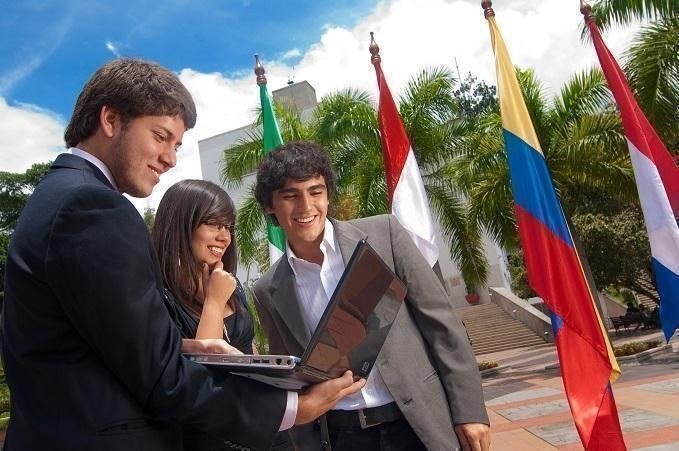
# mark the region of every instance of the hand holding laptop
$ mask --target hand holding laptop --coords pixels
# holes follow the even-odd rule
[[[325,381],[311,386],[299,395],[298,404],[297,416],[295,420],[295,425],[299,425],[311,422],[331,409],[344,397],[355,393],[361,390],[367,381],[361,378],[354,382],[352,372],[347,370],[341,377]]]

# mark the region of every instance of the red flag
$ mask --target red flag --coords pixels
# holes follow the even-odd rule
[[[418,165],[398,111],[381,68],[377,44],[372,39],[371,47],[372,59],[376,72],[379,90],[379,101],[378,114],[383,158],[386,175],[390,209],[394,215],[409,233],[415,243],[430,265],[434,265],[438,259],[438,248],[435,242],[435,233],[428,202]]]

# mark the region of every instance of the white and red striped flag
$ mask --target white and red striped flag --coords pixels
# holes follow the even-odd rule
[[[660,321],[666,340],[670,339],[679,325],[679,226],[677,222],[679,215],[679,168],[638,105],[621,69],[605,44],[595,22],[589,5],[583,4],[581,9],[588,27],[604,74],[620,111],[624,130],[626,135],[639,196],[651,247],[653,269],[660,298]]]
[[[408,232],[418,248],[430,265],[434,266],[438,259],[439,253],[435,240],[434,227],[427,198],[418,165],[398,111],[382,71],[380,63],[379,48],[374,40],[372,31],[370,51],[373,55],[371,59],[376,71],[379,90],[379,99],[378,114],[383,158],[391,213],[395,216]]]

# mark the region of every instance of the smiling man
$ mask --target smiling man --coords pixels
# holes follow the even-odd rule
[[[407,295],[363,390],[342,400],[316,424],[293,428],[292,435],[298,449],[410,451],[419,450],[488,450],[490,445],[489,422],[485,409],[478,368],[463,326],[455,315],[452,305],[439,280],[404,229],[392,215],[384,215],[344,222],[328,218],[329,200],[334,192],[336,177],[323,148],[308,142],[293,142],[282,146],[267,155],[258,168],[255,195],[263,210],[283,227],[287,240],[286,252],[255,285],[256,303],[260,319],[267,335],[271,353],[301,355],[318,323],[358,241],[365,238],[407,286]]]
[[[342,377],[316,385],[300,396],[238,377],[214,372],[182,357],[181,351],[231,352],[224,340],[182,341],[163,303],[162,282],[156,256],[142,218],[122,193],[144,198],[150,194],[164,172],[172,168],[185,131],[196,124],[195,102],[175,74],[151,62],[120,58],[105,65],[96,72],[82,90],[64,136],[71,153],[61,154],[30,198],[15,228],[8,252],[2,320],[2,356],[12,400],[4,450],[124,450],[165,451],[182,449],[181,425],[188,425],[223,440],[223,449],[268,449],[277,431],[312,420],[333,406],[341,397],[361,389],[363,382],[353,383],[350,371]]]

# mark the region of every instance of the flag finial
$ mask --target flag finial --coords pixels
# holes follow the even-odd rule
[[[257,85],[265,85],[267,84],[267,80],[265,74],[265,70],[260,61],[258,53],[254,55],[255,59],[255,66],[254,71],[257,76],[256,81],[257,79]]]
[[[589,23],[595,20],[594,16],[592,13],[592,7],[586,1],[582,0],[580,0],[580,11],[584,17],[585,23]]]
[[[379,54],[379,47],[374,38],[374,33],[370,31],[371,40],[370,47],[369,45],[369,50],[372,56],[371,57],[371,63],[373,64],[377,64],[381,63],[381,57]]]
[[[484,16],[487,20],[490,17],[494,17],[495,15],[494,11],[492,7],[492,1],[490,0],[484,0],[480,3],[484,11]]]

